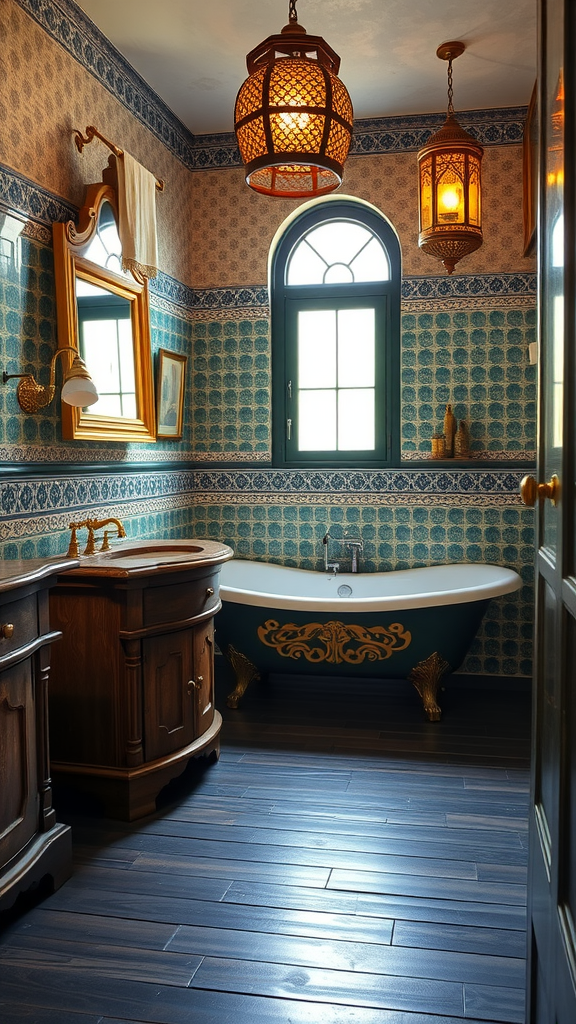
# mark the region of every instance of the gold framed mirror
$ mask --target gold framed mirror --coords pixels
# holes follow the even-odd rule
[[[59,348],[70,346],[78,350],[89,370],[99,394],[99,401],[87,409],[62,404],[62,435],[64,439],[139,442],[154,442],[156,437],[148,287],[146,279],[122,269],[118,226],[116,190],[105,182],[88,186],[84,205],[79,212],[77,227],[72,221],[53,224],[55,283]]]

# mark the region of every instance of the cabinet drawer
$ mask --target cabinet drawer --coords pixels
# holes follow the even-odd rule
[[[3,604],[0,608],[0,658],[27,644],[38,636],[38,616],[36,594],[32,598],[28,597]]]
[[[170,622],[183,621],[216,609],[219,601],[218,590],[219,571],[215,570],[196,579],[155,587],[147,587],[143,594],[143,623],[144,627]]]

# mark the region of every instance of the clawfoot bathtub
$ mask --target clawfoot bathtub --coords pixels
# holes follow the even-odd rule
[[[442,717],[436,696],[442,675],[460,667],[491,599],[518,589],[523,581],[514,570],[494,565],[462,563],[370,574],[327,574],[257,562],[233,559],[222,566],[220,581],[221,610],[216,617],[216,640],[235,670],[236,686],[226,702],[235,709],[250,682],[262,673],[311,673],[326,676],[409,678],[418,692],[430,722]]]

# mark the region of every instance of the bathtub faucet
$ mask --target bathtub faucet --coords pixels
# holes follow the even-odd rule
[[[336,574],[339,568],[339,562],[330,562],[328,552],[328,543],[331,538],[328,530],[324,536],[322,541],[324,548],[324,568],[326,572],[332,572]]]
[[[328,530],[323,538],[324,552],[324,567],[326,572],[332,571],[336,572],[339,568],[339,563],[335,562],[329,562],[328,551],[328,544],[330,540],[344,548],[349,548],[351,552],[351,572],[358,573],[359,555],[363,550],[363,542],[361,538],[350,537],[346,535],[342,538],[333,538]]]
[[[363,551],[363,541],[359,538],[352,538],[344,537],[343,542],[344,546],[350,548],[351,552],[351,573],[358,573],[359,554]]]

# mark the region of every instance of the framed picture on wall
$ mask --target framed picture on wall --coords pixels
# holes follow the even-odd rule
[[[183,414],[187,357],[183,355],[164,349],[160,349],[158,353],[156,400],[157,404],[157,437],[167,439],[181,439],[183,431]]]

